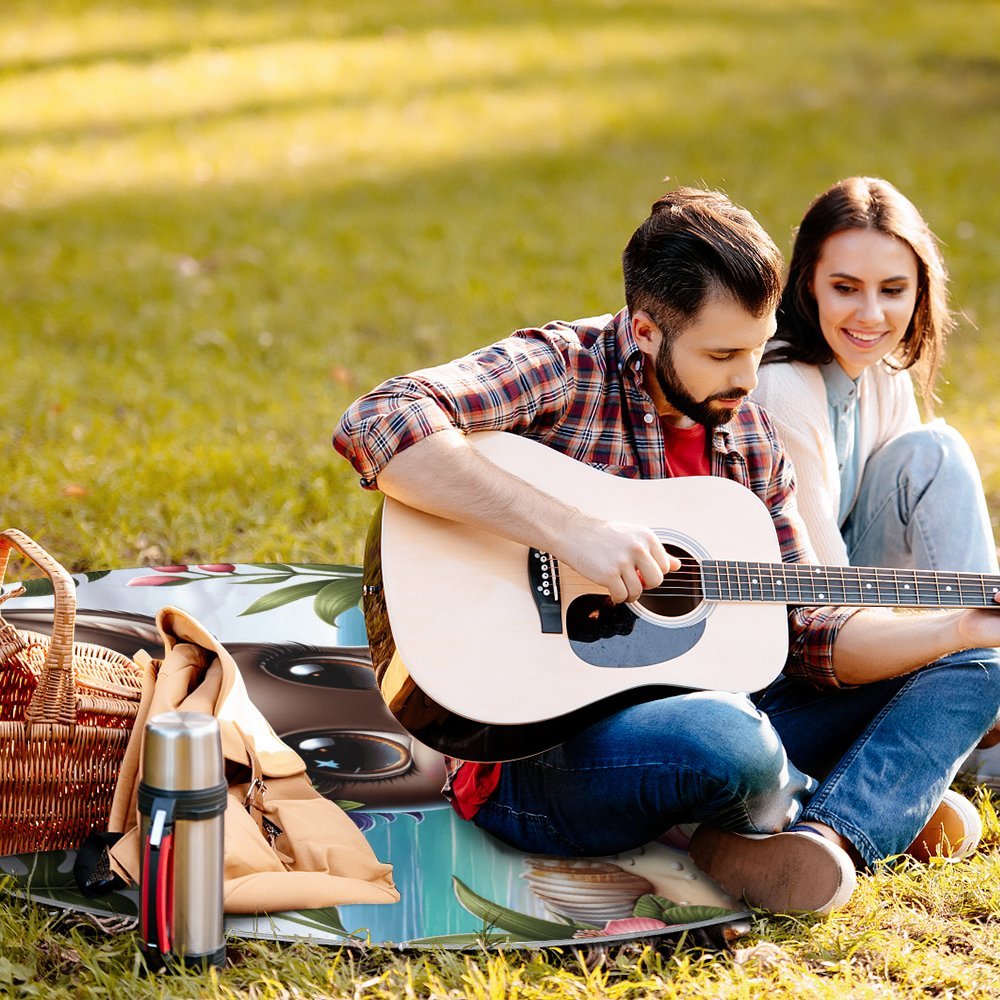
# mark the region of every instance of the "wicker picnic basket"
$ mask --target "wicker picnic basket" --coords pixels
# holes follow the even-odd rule
[[[50,576],[54,591],[53,636],[15,629],[0,616],[0,855],[76,847],[95,828],[106,828],[113,793],[132,726],[138,712],[141,690],[141,670],[130,658],[100,646],[73,642],[76,607],[75,584],[67,571],[40,546],[16,528],[0,532],[0,583],[4,580],[11,548],[18,550]],[[20,588],[0,598],[0,602],[23,592]]]

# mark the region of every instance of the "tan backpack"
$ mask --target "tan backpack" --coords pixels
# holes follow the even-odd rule
[[[145,723],[148,718],[170,711],[190,711],[211,714],[218,719],[229,790],[224,837],[224,908],[227,913],[252,914],[360,903],[398,902],[390,865],[379,862],[365,838],[344,811],[313,789],[300,756],[280,740],[251,700],[234,659],[214,636],[190,615],[174,607],[164,607],[156,617],[166,653],[161,662],[140,651],[135,660],[145,670],[139,714],[126,751],[110,814],[109,832],[123,834],[110,850],[112,868],[119,876],[137,884],[140,873],[140,837],[137,804]]]

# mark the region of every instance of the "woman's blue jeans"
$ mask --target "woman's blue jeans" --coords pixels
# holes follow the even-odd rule
[[[959,571],[993,574],[998,572],[997,553],[978,468],[969,447],[959,433],[940,420],[896,437],[873,454],[866,464],[855,505],[841,529],[852,565]]]

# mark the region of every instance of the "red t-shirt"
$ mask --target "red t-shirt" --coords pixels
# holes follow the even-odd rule
[[[662,417],[660,421],[665,440],[665,460],[671,479],[689,476],[710,476],[709,439],[706,427],[700,424],[681,428],[668,423]]]
[[[670,477],[699,476],[710,475],[709,440],[707,429],[701,424],[680,428],[667,423],[661,418],[661,425],[665,440],[665,461]],[[466,763],[458,772],[451,785],[452,806],[463,819],[472,819],[481,806],[492,794],[500,781],[502,763]]]

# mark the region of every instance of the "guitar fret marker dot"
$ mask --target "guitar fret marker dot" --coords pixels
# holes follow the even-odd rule
[[[871,583],[866,583],[866,589],[871,589],[872,585]]]

